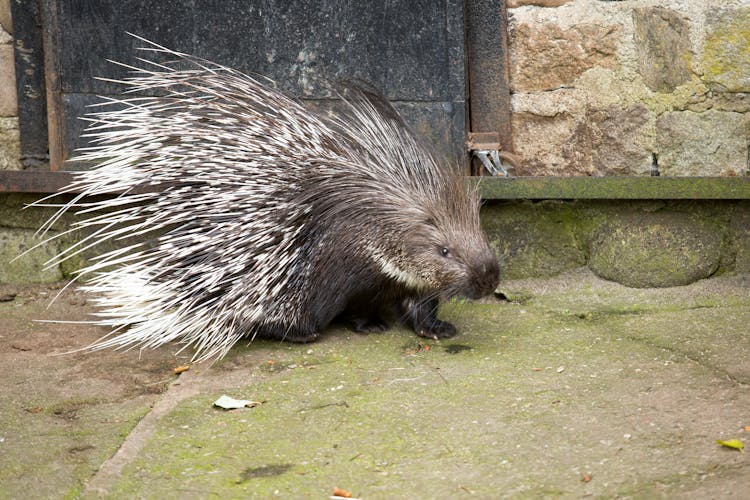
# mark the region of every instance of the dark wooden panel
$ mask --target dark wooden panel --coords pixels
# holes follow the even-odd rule
[[[257,42],[262,34],[262,24],[259,19],[261,11],[257,1],[197,1],[167,0],[159,1],[137,0],[59,0],[60,11],[61,57],[63,88],[64,93],[83,93],[116,94],[122,90],[118,85],[96,80],[93,77],[124,78],[127,74],[127,69],[107,63],[107,59],[132,64],[136,56],[147,55],[134,51],[144,43],[126,35],[126,31],[134,33],[176,50],[211,58],[218,52],[230,56],[217,62],[234,66],[237,61],[246,61],[247,66],[258,69],[265,53]],[[214,34],[201,41],[197,26],[204,24]],[[221,48],[211,46],[218,43],[223,44]],[[256,44],[249,47],[247,40]]]
[[[19,121],[22,163],[26,169],[48,169],[48,150],[47,117],[44,66],[44,55],[42,35],[42,20],[39,5],[36,0],[12,0],[11,5],[11,12],[13,20],[14,53],[19,115],[23,118]]]
[[[394,106],[421,138],[435,150],[438,156],[448,161],[461,162],[465,159],[462,155],[464,144],[464,102],[419,102],[397,101]],[[80,119],[67,120],[63,138],[67,149],[73,157],[76,149],[87,145],[87,138],[82,136],[88,123]],[[64,108],[73,117],[83,116],[91,111],[90,105],[99,102],[98,97],[92,94],[65,94],[63,98]],[[306,100],[307,105],[316,112],[323,113],[336,104],[333,100]],[[68,161],[65,165],[65,170],[80,170],[88,168],[88,165]]]
[[[62,132],[62,138],[65,150],[66,161],[74,157],[76,149],[82,147],[89,145],[87,138],[82,136],[88,124],[90,123],[80,118],[93,111],[90,106],[101,101],[97,95],[93,94],[70,93],[62,95],[62,105],[66,115],[65,126]],[[62,169],[69,171],[79,170],[89,168],[88,166],[77,162],[67,161]]]
[[[143,44],[124,34],[127,30],[174,49],[190,53],[248,72],[261,73],[275,80],[281,88],[299,97],[321,98],[328,95],[316,78],[361,77],[373,83],[393,100],[438,101],[463,100],[463,31],[462,2],[455,0],[395,0],[391,2],[310,0],[232,0],[188,1],[166,0],[159,2],[140,0],[59,0],[63,92],[117,94],[121,88],[110,83],[94,80],[95,76],[125,76],[127,70],[106,64],[107,58],[129,63],[133,58],[133,48]]]
[[[43,24],[43,29],[42,33],[45,50],[44,58],[46,89],[47,117],[47,128],[49,139],[49,170],[62,169],[66,154],[62,137],[66,117],[62,102],[62,89],[60,51],[61,41],[61,35],[59,29],[59,7],[57,2],[40,0],[40,8]]]
[[[66,162],[78,148],[88,144],[81,136],[86,123],[78,118],[88,113],[87,105],[98,101],[97,95],[119,95],[120,86],[94,79],[98,76],[121,78],[127,75],[126,69],[106,62],[110,59],[131,63],[140,53],[134,49],[143,43],[125,34],[128,30],[165,45],[246,71],[271,76],[282,90],[312,104],[332,98],[327,82],[340,78],[358,77],[370,81],[387,95],[416,131],[446,159],[463,161],[466,125],[464,12],[461,0],[396,0],[385,2],[326,0],[163,0],[12,0],[15,17],[29,29],[15,29],[18,34],[29,32],[27,39],[17,36],[18,58],[19,82],[33,79],[34,109],[22,112],[21,125],[33,146],[23,148],[43,168],[74,170],[90,166]],[[36,189],[46,184],[33,176],[25,183],[14,181],[14,185]],[[11,189],[6,181],[0,190]]]
[[[305,101],[332,98],[328,82],[341,78],[361,78],[371,82],[385,93],[404,114],[406,120],[430,144],[434,144],[439,155],[450,159],[463,157],[465,137],[464,29],[462,1],[456,0],[396,0],[388,2],[316,0],[207,0],[154,2],[143,0],[60,0],[56,3],[59,26],[59,71],[63,125],[58,135],[63,145],[62,157],[70,158],[76,148],[87,145],[80,135],[83,124],[77,118],[87,112],[85,105],[96,101],[95,95],[116,95],[122,90],[120,86],[93,78],[97,76],[120,78],[127,76],[127,69],[108,63],[107,58],[131,64],[137,55],[148,55],[134,50],[144,43],[126,35],[126,31],[136,33],[168,47],[212,60],[249,73],[260,73],[275,80],[280,89]],[[65,169],[77,169],[83,166],[66,164]]]
[[[410,125],[417,135],[421,137],[425,143],[434,150],[437,156],[445,161],[455,163],[465,164],[465,106],[463,101],[453,102],[418,103],[398,101],[393,105]]]

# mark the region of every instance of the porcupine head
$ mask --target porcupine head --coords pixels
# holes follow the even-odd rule
[[[74,180],[62,193],[78,193],[44,227],[50,227],[68,208],[81,207],[88,216],[71,228],[88,230],[88,235],[48,264],[52,266],[102,242],[143,235],[148,241],[103,253],[79,274],[99,311],[95,323],[113,328],[113,332],[90,347],[157,346],[175,339],[196,348],[195,359],[222,357],[240,338],[261,336],[304,342],[313,340],[337,316],[350,320],[357,331],[383,331],[389,310],[426,338],[454,336],[454,326],[437,318],[438,302],[455,297],[477,298],[492,292],[498,281],[498,263],[479,224],[479,200],[457,169],[438,164],[429,150],[420,144],[391,104],[370,86],[359,83],[344,84],[342,112],[318,116],[273,88],[272,84],[200,58],[179,53],[140,38],[150,55],[166,58],[144,68],[128,67],[132,75],[118,82],[132,95],[110,100],[89,116],[91,145],[77,159],[97,163],[95,168],[74,173]]]

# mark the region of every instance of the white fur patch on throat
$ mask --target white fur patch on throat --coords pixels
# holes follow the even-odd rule
[[[426,284],[423,279],[403,269],[392,261],[385,257],[380,250],[370,247],[368,249],[372,258],[378,265],[384,274],[392,278],[398,282],[414,289],[424,288]]]

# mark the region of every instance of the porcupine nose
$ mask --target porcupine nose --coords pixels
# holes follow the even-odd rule
[[[476,281],[476,298],[480,298],[493,292],[497,287],[499,283],[499,266],[494,254],[490,257],[487,257],[477,270]]]

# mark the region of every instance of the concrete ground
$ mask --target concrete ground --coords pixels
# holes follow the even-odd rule
[[[329,498],[337,486],[361,498],[625,497],[747,498],[750,493],[750,454],[717,445],[717,438],[750,441],[750,359],[750,276],[721,276],[679,288],[638,290],[603,281],[583,269],[551,279],[502,282],[503,299],[445,306],[442,316],[455,322],[461,332],[453,340],[424,342],[402,328],[367,336],[332,327],[317,344],[295,345],[266,341],[239,345],[223,360],[211,366],[195,365],[179,376],[172,369],[188,362],[191,354],[172,346],[153,351],[63,353],[88,345],[105,331],[85,324],[38,323],[34,319],[84,320],[91,309],[80,292],[66,291],[48,309],[55,288],[0,286],[0,498],[242,498],[246,497]],[[265,402],[253,408],[225,411],[211,406],[221,394]]]

